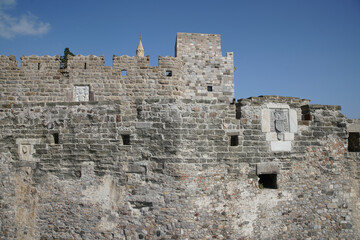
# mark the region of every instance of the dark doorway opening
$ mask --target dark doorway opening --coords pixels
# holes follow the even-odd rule
[[[360,152],[360,133],[358,132],[349,132],[348,143],[348,151],[351,152]]]

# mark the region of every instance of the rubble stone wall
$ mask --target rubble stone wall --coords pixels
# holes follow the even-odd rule
[[[138,99],[132,112],[125,113],[129,109],[119,101],[112,102],[21,104],[1,108],[1,175],[3,187],[1,205],[3,239],[19,238],[26,239],[146,239],[172,239],[201,239],[205,238],[230,239],[249,239],[330,238],[334,236],[347,239],[356,239],[358,231],[359,184],[357,180],[359,156],[346,151],[346,119],[336,106],[307,106],[317,120],[303,121],[299,115],[299,131],[295,134],[291,152],[273,152],[261,129],[260,110],[270,102],[287,103],[299,113],[305,100],[270,96],[242,100],[232,105],[220,100],[160,99]],[[269,168],[277,174],[277,189],[260,188],[259,183],[259,170],[266,174]],[[236,134],[239,138],[239,146],[231,146],[230,138]],[[122,135],[130,135],[130,145],[124,145]],[[22,146],[29,146],[34,149],[24,154]],[[236,110],[240,106],[241,118],[236,118]],[[54,134],[60,139],[55,143]]]

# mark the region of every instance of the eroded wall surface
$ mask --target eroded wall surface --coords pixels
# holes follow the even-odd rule
[[[233,105],[220,101],[161,99],[138,100],[131,114],[123,115],[127,108],[120,102],[106,102],[39,104],[19,104],[1,110],[1,180],[2,184],[1,199],[2,239],[35,239],[146,239],[205,239],[209,238],[226,239],[287,239],[292,238],[307,239],[333,238],[356,239],[359,229],[358,222],[359,190],[358,179],[358,153],[348,153],[346,147],[346,120],[336,106],[317,106],[305,105],[315,120],[301,121],[301,105],[308,101],[294,98],[261,97],[243,100]],[[268,102],[289,105],[297,114],[298,131],[294,133],[290,151],[272,151],[271,145],[262,129],[262,109],[268,108]],[[277,173],[277,189],[259,188],[259,174]],[[231,146],[230,138],[236,134],[239,139],[239,146]],[[130,145],[124,145],[122,135],[130,135]],[[57,133],[59,138],[55,144],[54,137]],[[23,146],[28,146],[24,152]]]

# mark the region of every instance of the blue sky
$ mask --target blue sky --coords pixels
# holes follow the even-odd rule
[[[105,55],[105,65],[111,66],[113,54],[134,56],[141,32],[146,55],[150,55],[151,65],[157,65],[157,56],[173,55],[176,32],[214,33],[221,34],[223,55],[227,52],[234,52],[236,70],[235,75],[235,95],[237,99],[263,95],[273,95],[290,96],[311,99],[313,104],[341,105],[343,113],[350,118],[360,118],[360,0],[237,0],[229,1],[197,0],[168,1],[153,0],[135,1],[105,0],[101,1],[65,0],[60,1],[38,0],[0,0],[0,55],[15,55],[19,61],[21,55],[62,55],[65,47],[69,47],[72,53],[86,55]]]

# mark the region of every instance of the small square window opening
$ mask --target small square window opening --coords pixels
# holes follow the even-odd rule
[[[238,146],[239,142],[238,137],[238,135],[232,135],[234,136],[229,136],[231,137],[230,140],[230,146]]]
[[[208,92],[212,92],[213,91],[213,87],[211,86],[207,86],[207,90]]]
[[[260,174],[259,177],[259,187],[261,188],[274,189],[278,189],[277,182],[277,174]]]
[[[166,76],[169,77],[173,76],[172,75],[172,71],[168,70],[166,72]]]
[[[127,70],[122,70],[121,73],[122,76],[127,76]]]
[[[125,134],[127,135],[121,135],[122,137],[123,145],[130,145],[130,135]]]

